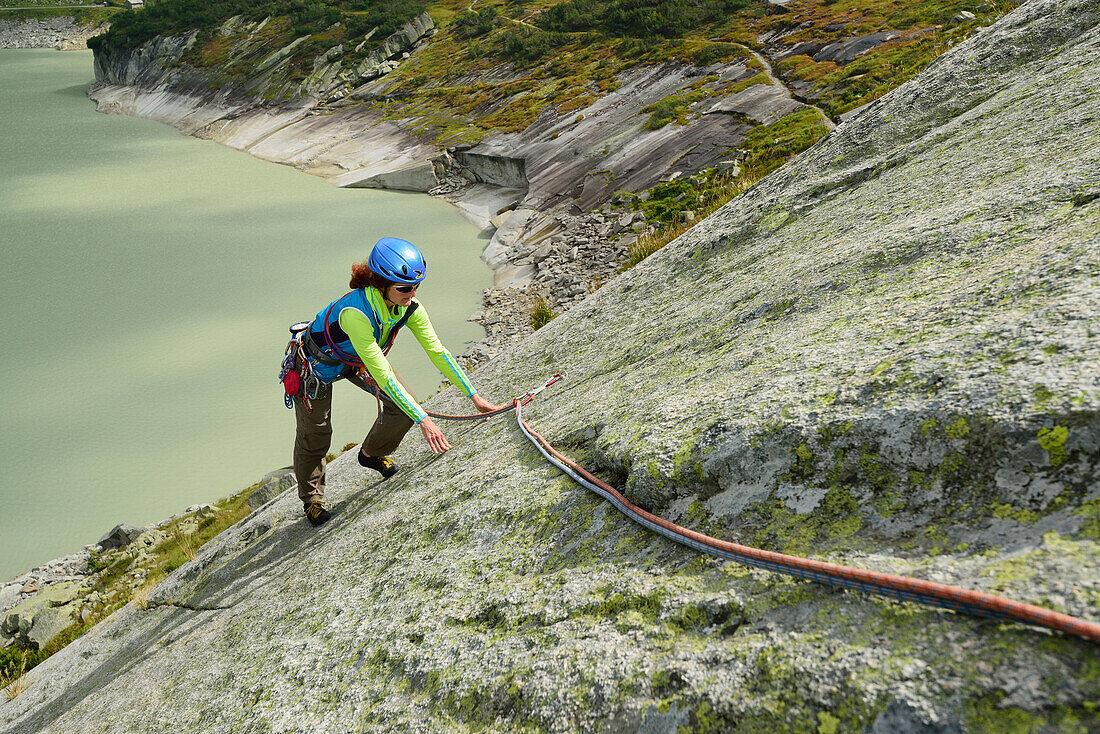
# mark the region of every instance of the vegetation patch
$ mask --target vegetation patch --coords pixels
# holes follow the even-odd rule
[[[42,20],[47,18],[70,17],[76,25],[87,26],[97,26],[109,21],[119,12],[119,8],[111,7],[88,6],[76,8],[53,7],[52,5],[21,6],[19,3],[11,4],[4,2],[5,7],[18,8],[10,10],[0,10],[0,20],[11,21]]]
[[[724,20],[730,15],[748,7],[752,0],[697,0],[693,3],[686,0],[567,0],[548,9],[539,16],[537,24],[546,31],[567,32],[598,32],[611,36],[619,36],[679,38],[703,26]]]
[[[641,111],[650,113],[650,117],[645,126],[649,130],[656,130],[674,121],[681,125],[687,124],[687,113],[689,108],[712,94],[711,90],[701,89],[695,89],[667,97],[643,108]]]
[[[1056,467],[1062,464],[1066,459],[1065,445],[1069,434],[1068,428],[1064,426],[1055,426],[1051,428],[1043,428],[1038,431],[1037,441],[1043,449],[1047,451],[1051,465]]]
[[[530,315],[530,322],[533,330],[537,330],[544,326],[559,314],[553,311],[548,301],[544,297],[540,297],[536,301],[531,310]]]
[[[816,110],[804,109],[769,125],[758,125],[750,131],[744,144],[746,149],[736,177],[721,176],[713,169],[650,188],[646,196],[633,197],[633,207],[645,213],[647,222],[655,226],[655,231],[639,238],[631,245],[622,269],[629,269],[683,234],[697,222],[748,189],[764,176],[815,143],[828,132],[828,126]],[[675,95],[657,104],[672,100],[658,112],[654,105],[644,110],[653,112],[649,125],[660,124],[665,115],[675,115],[690,103],[691,94],[708,95],[704,88],[685,95]],[[687,210],[693,213],[692,221],[685,221],[681,212]]]
[[[289,39],[325,33],[330,48],[340,43],[350,43],[358,55],[364,56],[379,45],[383,40],[425,9],[425,4],[418,0],[323,0],[307,3],[296,0],[267,0],[263,2],[250,2],[246,0],[161,0],[145,8],[119,12],[113,17],[110,31],[89,41],[89,46],[96,50],[108,45],[131,50],[157,36],[174,36],[193,31],[202,31],[209,40],[216,29],[230,19],[237,17],[257,23],[266,19],[278,21],[290,29]],[[315,50],[308,47],[297,49],[297,58],[310,58]],[[280,47],[275,45],[265,49],[270,52]]]
[[[66,646],[118,610],[132,602],[143,610],[149,608],[148,598],[152,589],[173,571],[195,557],[196,551],[223,531],[249,514],[248,498],[261,485],[257,483],[234,496],[220,500],[201,517],[194,514],[181,517],[146,534],[147,542],[140,539],[125,548],[90,553],[89,569],[94,574],[83,581],[75,606],[81,611],[78,619],[40,650],[23,650],[13,646],[0,651],[0,689],[16,690],[21,676]]]

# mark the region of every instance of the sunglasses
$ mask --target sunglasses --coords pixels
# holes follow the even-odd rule
[[[420,284],[414,284],[412,285],[395,285],[394,287],[398,292],[405,293],[410,293],[415,292],[418,288]]]

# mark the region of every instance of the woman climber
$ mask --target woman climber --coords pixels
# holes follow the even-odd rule
[[[439,340],[422,305],[414,297],[427,272],[425,258],[417,248],[405,240],[387,237],[378,241],[366,261],[352,266],[351,291],[322,309],[314,320],[290,327],[295,337],[289,345],[282,376],[295,411],[297,428],[292,462],[307,520],[319,526],[332,516],[323,506],[327,454],[331,440],[331,383],[342,378],[379,397],[379,414],[358,452],[358,463],[389,478],[399,470],[390,457],[410,428],[416,423],[433,453],[442,453],[451,448],[446,437],[395,376],[386,356],[400,328],[407,326],[438,370],[469,397],[480,414],[500,409],[480,396],[461,367]]]

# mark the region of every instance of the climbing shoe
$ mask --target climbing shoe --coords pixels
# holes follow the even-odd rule
[[[310,523],[315,526],[319,526],[327,521],[332,517],[331,513],[324,509],[321,503],[317,502],[311,502],[305,504],[304,508],[305,514]]]
[[[363,467],[372,469],[380,473],[383,478],[389,478],[399,471],[397,465],[388,457],[380,457],[366,456],[361,449],[358,455],[358,461]]]

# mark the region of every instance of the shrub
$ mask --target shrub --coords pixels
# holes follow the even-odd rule
[[[658,129],[673,121],[677,122],[682,125],[687,123],[686,114],[691,105],[706,98],[710,93],[706,90],[699,89],[688,91],[682,94],[672,95],[645,107],[640,111],[652,113],[644,128],[652,131]]]
[[[569,36],[563,33],[534,30],[525,27],[507,30],[500,37],[500,55],[506,59],[519,62],[531,62],[541,59],[552,49],[568,44],[571,40]]]
[[[460,12],[453,22],[451,28],[457,37],[463,39],[470,39],[484,35],[494,29],[499,21],[498,14],[495,7],[491,7],[473,12],[467,11]]]
[[[717,176],[712,170],[703,175],[702,184],[689,178],[659,185],[651,189],[650,199],[640,206],[647,215],[647,220],[659,226],[656,231],[639,237],[630,247],[621,268],[624,272],[680,236],[694,225],[685,223],[679,217],[679,211],[690,206],[697,215],[696,223],[756,183],[763,176],[764,170],[757,164],[743,164],[741,174],[733,180]],[[689,194],[693,198],[689,201],[685,200]]]
[[[45,656],[39,651],[23,650],[13,646],[0,650],[0,687],[5,689],[24,674],[28,670],[38,664]]]
[[[679,38],[702,25],[725,20],[729,15],[750,5],[750,0],[568,0],[546,10],[539,18],[538,25],[548,31],[568,32],[599,31],[614,36]]]
[[[729,43],[716,43],[705,47],[695,54],[693,60],[696,65],[703,67],[708,66],[734,56],[743,56],[745,53],[743,49],[737,45]]]
[[[545,297],[540,297],[533,306],[530,312],[530,321],[532,328],[536,331],[548,323],[559,314],[554,313]]]

